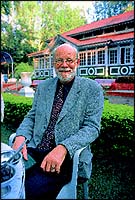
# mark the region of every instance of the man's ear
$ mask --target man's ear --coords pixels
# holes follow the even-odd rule
[[[77,59],[77,63],[76,61],[77,64],[77,68],[80,64],[80,59]]]

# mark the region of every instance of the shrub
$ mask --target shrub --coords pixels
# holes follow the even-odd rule
[[[111,155],[115,157],[116,155],[119,156],[134,157],[134,150],[133,152],[135,142],[134,133],[134,112],[133,107],[132,107],[128,105],[116,104],[112,104],[107,100],[105,100],[104,110],[103,112],[101,124],[101,132],[99,138],[92,144],[94,152],[96,153],[98,147],[100,147],[99,151],[98,149],[98,154],[100,151],[101,155],[103,152],[107,155]]]
[[[4,122],[7,124],[9,124],[16,128],[17,128],[22,121],[24,117],[31,108],[32,104],[32,98],[28,97],[21,96],[17,96],[12,94],[6,93],[1,94],[3,95],[5,107],[4,112]]]
[[[16,66],[15,69],[15,79],[16,77],[19,81],[19,77],[20,78],[22,77],[20,76],[22,71],[23,72],[33,72],[34,70],[34,68],[30,65],[28,63],[24,63],[22,62]]]
[[[134,112],[133,107],[132,107],[128,105],[116,104],[112,104],[107,100],[105,100],[104,108],[102,117],[101,126],[101,132],[99,136],[96,141],[92,143],[92,151],[94,151],[94,154],[102,155],[121,156],[130,157],[130,158],[134,157],[134,146],[135,142],[134,131]],[[16,128],[17,128],[22,121],[24,117],[31,108],[32,104],[32,98],[28,97],[20,96],[16,96],[12,94],[3,93],[3,95],[5,106],[5,110],[4,123],[9,124],[10,124]]]
[[[135,80],[133,79],[135,79],[134,76],[119,76],[121,77],[117,77],[115,82],[118,83],[134,83]]]

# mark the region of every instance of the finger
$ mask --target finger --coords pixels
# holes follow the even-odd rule
[[[52,172],[56,172],[56,165],[54,164],[52,164],[50,170]]]
[[[22,150],[22,153],[25,160],[28,160],[28,157],[26,145],[25,144]]]
[[[55,169],[57,173],[60,173],[60,166],[58,165],[56,165]]]
[[[51,166],[50,162],[47,162],[46,166],[45,171],[50,172],[51,170]]]
[[[47,163],[45,159],[44,159],[41,164],[40,167],[44,170],[42,171],[46,171],[46,167]]]

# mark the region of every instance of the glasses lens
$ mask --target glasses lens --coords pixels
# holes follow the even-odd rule
[[[60,65],[64,63],[64,59],[56,59],[55,62],[56,64]],[[65,59],[66,64],[68,64],[68,65],[73,63],[73,62],[77,59],[73,60],[69,58],[70,59]]]

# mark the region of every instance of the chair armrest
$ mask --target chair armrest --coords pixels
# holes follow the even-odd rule
[[[77,180],[78,174],[78,169],[79,161],[79,157],[81,153],[86,147],[84,147],[80,149],[75,152],[73,159],[73,169],[71,182],[73,180]]]

